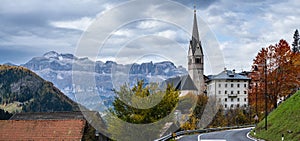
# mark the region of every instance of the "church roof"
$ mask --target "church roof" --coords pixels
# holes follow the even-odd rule
[[[251,79],[246,76],[239,73],[235,73],[235,71],[227,70],[225,70],[220,73],[216,75],[212,75],[208,76],[210,82],[210,80],[249,80]]]
[[[198,42],[200,41],[199,38],[199,34],[198,30],[197,21],[196,11],[195,10],[194,17],[193,26],[192,35],[192,39],[193,39]]]
[[[171,84],[178,90],[188,90],[197,91],[197,87],[195,85],[193,81],[189,75],[185,75],[183,76],[179,76],[172,78],[167,79],[165,82],[167,84]]]
[[[193,25],[192,34],[192,38],[190,42],[193,55],[195,53],[197,45],[199,46],[202,54],[203,54],[201,43],[199,36],[198,28],[197,19],[196,10],[194,10],[194,16]]]

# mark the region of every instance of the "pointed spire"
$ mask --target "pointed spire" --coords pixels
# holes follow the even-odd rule
[[[195,0],[194,9],[194,19],[193,23],[192,36],[192,49],[193,53],[195,52],[197,44],[200,43],[198,29],[197,22],[196,7],[196,0]]]
[[[199,41],[199,36],[197,22],[197,18],[196,11],[195,9],[194,16],[193,29],[192,33],[193,39],[195,38],[198,43]]]

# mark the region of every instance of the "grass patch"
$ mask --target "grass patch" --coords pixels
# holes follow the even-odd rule
[[[300,139],[300,92],[298,92],[292,96],[283,103],[275,110],[271,113],[269,114],[268,119],[268,130],[265,130],[265,121],[264,119],[259,123],[258,124],[255,130],[256,130],[256,135],[254,136],[253,132],[250,134],[253,136],[257,138],[264,139],[268,141],[276,141],[281,140],[282,134],[284,134],[284,136],[285,140],[292,141],[299,141]]]
[[[22,107],[20,102],[14,102],[12,103],[0,105],[0,109],[2,109],[9,112],[10,113],[17,113],[22,111]]]
[[[33,101],[35,99],[30,99],[30,100],[23,103],[16,101],[15,101],[12,103],[4,104],[0,105],[0,109],[2,109],[10,113],[18,113],[22,111],[23,107],[23,105],[29,104],[28,103]]]

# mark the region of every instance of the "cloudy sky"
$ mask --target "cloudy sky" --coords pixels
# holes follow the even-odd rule
[[[186,67],[186,56],[192,28],[193,10],[194,0],[175,0],[171,1],[157,0],[139,0],[135,1],[115,0],[53,0],[49,1],[33,0],[20,1],[16,0],[0,0],[0,64],[8,62],[19,64],[25,63],[35,56],[41,56],[45,53],[53,50],[60,53],[70,53],[82,56],[88,56],[89,58],[103,61],[112,60],[122,63],[142,62],[151,60],[156,61],[168,60],[175,62],[176,65],[181,65]],[[299,27],[300,3],[295,0],[280,1],[270,0],[246,0],[242,1],[234,0],[229,1],[225,0],[196,0],[197,7],[198,25],[203,47],[206,57],[207,67],[224,60],[225,66],[230,69],[235,69],[239,71],[249,69],[253,59],[259,50],[263,47],[276,43],[281,39],[285,39],[291,44],[294,31]],[[94,36],[91,39],[89,35]],[[214,55],[219,57],[210,57]]]

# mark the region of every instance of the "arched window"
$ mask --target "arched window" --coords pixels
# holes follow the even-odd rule
[[[201,63],[201,59],[200,58],[196,58],[195,62],[196,64],[200,64]]]

